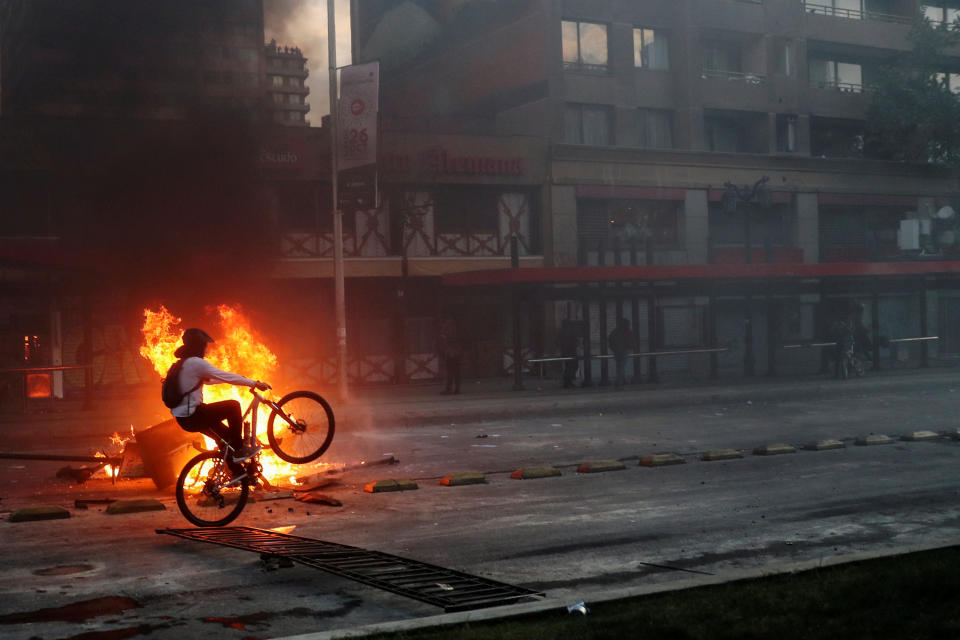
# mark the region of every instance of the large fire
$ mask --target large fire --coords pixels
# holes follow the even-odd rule
[[[251,327],[249,321],[238,306],[221,305],[216,308],[220,332],[214,332],[216,340],[208,349],[205,359],[218,368],[254,379],[271,382],[278,368],[278,359]],[[181,342],[183,330],[180,319],[161,306],[157,311],[145,309],[142,331],[144,342],[139,353],[151,363],[162,378],[176,359],[174,352]],[[276,478],[288,479],[293,484],[298,473],[297,467],[279,459],[266,447],[260,458],[264,477],[273,484]],[[213,402],[230,399],[238,400],[245,409],[252,397],[246,388],[223,384],[204,386],[204,402]],[[269,410],[261,405],[257,420],[257,436],[261,443],[265,443]],[[216,445],[207,437],[207,447],[212,448]]]

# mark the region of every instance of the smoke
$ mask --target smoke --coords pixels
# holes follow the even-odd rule
[[[266,41],[275,39],[280,46],[299,47],[308,61],[309,75],[306,82],[310,90],[308,98],[311,108],[312,122],[319,124],[320,116],[329,113],[328,87],[327,5],[326,0],[264,0],[264,25]],[[351,64],[350,0],[335,0],[337,54],[336,65],[340,67]]]

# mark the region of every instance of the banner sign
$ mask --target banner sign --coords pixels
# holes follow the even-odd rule
[[[338,198],[341,208],[346,210],[369,209],[377,207],[377,157],[379,98],[379,62],[343,67],[340,72],[340,95],[338,103]]]

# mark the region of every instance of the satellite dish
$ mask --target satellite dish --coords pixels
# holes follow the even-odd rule
[[[942,219],[949,219],[955,215],[955,210],[948,205],[940,208],[936,213],[937,218]]]

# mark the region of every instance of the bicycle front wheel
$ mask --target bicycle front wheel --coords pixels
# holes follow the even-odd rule
[[[267,433],[269,444],[278,457],[290,463],[301,464],[313,461],[327,450],[333,439],[335,428],[334,414],[326,400],[316,393],[308,391],[295,391],[283,397],[277,404],[288,420],[274,412],[269,416]]]
[[[176,488],[176,496],[178,507],[187,520],[197,526],[204,527],[224,526],[235,519],[243,509],[248,498],[249,490],[248,478],[244,477],[237,485],[226,487],[232,476],[230,470],[224,465],[221,454],[215,450],[200,454],[189,461],[180,473]]]

